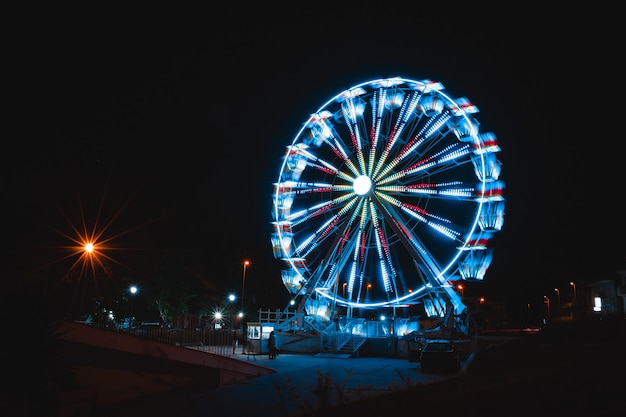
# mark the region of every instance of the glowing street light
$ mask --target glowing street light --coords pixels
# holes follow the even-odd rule
[[[569,282],[569,283],[573,288],[573,309],[574,317],[576,316],[576,312],[578,305],[577,301],[577,297],[576,284],[572,281]]]
[[[225,317],[224,316],[223,312],[218,310],[213,313],[213,325],[214,329],[219,329],[223,327]]]
[[[83,265],[90,264],[93,272],[94,270],[94,263],[96,255],[95,250],[95,246],[93,242],[89,241],[84,243],[82,249],[84,253],[81,257],[83,260]],[[86,277],[83,276],[83,286],[81,294],[80,307],[79,318],[82,320],[84,302],[86,283]]]
[[[118,230],[114,236],[106,237],[114,223],[114,221],[122,212],[130,201],[126,201],[109,219],[104,219],[100,215],[96,216],[94,224],[88,221],[82,209],[83,205],[82,198],[79,193],[77,202],[80,213],[79,221],[74,221],[69,214],[61,206],[57,207],[71,231],[64,231],[53,228],[53,231],[63,238],[69,240],[60,246],[53,246],[64,252],[61,258],[50,264],[74,258],[64,277],[77,276],[77,293],[80,297],[79,319],[84,321],[83,312],[85,297],[90,294],[86,289],[89,274],[95,286],[100,274],[105,274],[109,279],[114,279],[112,271],[105,263],[109,261],[134,273],[132,268],[112,256],[112,247],[119,246],[112,243],[120,237],[126,235],[130,232],[139,229],[136,225],[127,230]],[[109,210],[102,210],[106,207],[105,200],[105,191],[99,204],[99,214]],[[92,303],[86,316],[94,312],[95,305]],[[125,252],[130,249],[136,250],[137,248],[121,249]],[[104,309],[99,312],[104,314]],[[79,288],[82,283],[82,290]]]
[[[129,287],[129,291],[131,296],[130,301],[131,301],[130,314],[130,323],[131,327],[134,320],[134,297],[138,290],[137,286],[133,285]]]
[[[556,292],[557,296],[557,312],[560,317],[560,308],[561,310],[560,304],[561,306],[560,297],[560,291],[559,289],[555,287],[554,290]]]
[[[230,304],[228,310],[229,314],[230,328],[232,329],[234,325],[234,317],[235,317],[233,313],[234,307],[231,307],[235,304]],[[227,297],[229,303],[234,303],[236,300],[236,295],[232,293],[229,293]]]
[[[243,316],[244,306],[244,296],[245,288],[246,274],[247,268],[250,264],[249,260],[244,260],[243,265],[243,270],[242,287],[241,306],[241,310],[240,314],[241,318]]]
[[[465,300],[464,299],[464,286],[462,284],[458,284],[457,287],[457,289],[461,291],[461,301]]]
[[[95,248],[94,249],[94,244],[90,242],[89,242],[85,244],[84,247],[85,252],[90,253],[92,253],[93,252]]]

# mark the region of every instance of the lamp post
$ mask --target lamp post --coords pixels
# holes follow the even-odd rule
[[[559,289],[555,287],[554,290],[556,292],[557,296],[557,313],[560,317],[560,304],[561,306],[560,299],[560,291]]]
[[[461,300],[463,303],[464,299],[464,286],[462,284],[458,284],[457,287],[457,289],[461,291]]]
[[[577,298],[577,294],[576,285],[573,281],[570,281],[569,283],[573,288],[573,315],[575,319],[576,317],[576,312],[578,308]]]
[[[549,323],[551,320],[550,298],[549,297],[544,295],[544,303],[546,303],[547,307],[547,322]]]
[[[236,298],[235,294],[230,294],[229,293],[227,298],[229,303],[228,310],[228,316],[227,316],[230,322],[230,329],[233,330],[234,326],[235,316],[233,312],[234,308],[232,303],[236,302]]]
[[[129,288],[130,296],[130,300],[131,304],[130,305],[130,326],[132,329],[132,325],[134,320],[134,302],[135,294],[137,293],[138,289],[135,285],[133,285]]]
[[[242,287],[241,306],[241,313],[239,314],[243,314],[244,308],[244,297],[245,287],[246,275],[247,267],[248,267],[250,263],[248,260],[244,260],[243,265],[243,270]]]
[[[85,292],[87,282],[86,275],[87,274],[81,273],[81,278],[83,282],[83,286],[81,294],[80,307],[79,316],[79,320],[83,320],[83,311]],[[89,242],[82,246],[86,256],[90,258],[94,256],[94,252],[95,248],[93,242]],[[90,263],[94,261],[93,259],[90,259]],[[80,280],[79,283],[80,286]]]

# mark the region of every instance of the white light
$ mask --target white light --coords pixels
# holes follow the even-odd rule
[[[602,304],[601,297],[595,297],[594,300],[594,305],[593,310],[597,312],[601,311],[602,309]]]
[[[364,175],[360,175],[362,176],[357,177],[354,182],[353,185],[354,192],[358,195],[364,195],[368,193],[370,191],[371,187],[371,181],[369,177]]]

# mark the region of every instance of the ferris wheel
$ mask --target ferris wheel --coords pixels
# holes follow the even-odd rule
[[[286,150],[274,188],[272,245],[275,257],[283,262],[282,282],[291,294],[338,305],[363,309],[410,305],[441,293],[456,303],[460,303],[452,283],[461,280],[474,281],[483,279],[493,257],[488,242],[502,227],[504,216],[503,182],[499,180],[501,162],[495,156],[500,150],[493,132],[479,133],[478,110],[467,98],[451,98],[439,82],[396,77],[368,81],[351,87],[331,98],[309,117]]]

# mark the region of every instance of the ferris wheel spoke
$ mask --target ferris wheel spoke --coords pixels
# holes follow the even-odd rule
[[[328,265],[332,265],[325,280],[327,287],[336,287],[342,279],[347,284],[349,297],[354,292],[354,288],[356,284],[355,279],[358,271],[362,271],[364,267],[364,258],[358,256],[360,251],[359,242],[361,241],[360,237],[363,231],[357,228],[353,228],[348,225],[348,227],[344,227],[342,232],[337,237],[338,241],[330,247],[332,248],[328,255]],[[350,268],[346,271],[347,265]]]
[[[414,117],[416,117],[416,109],[422,93],[414,92],[409,94],[408,97],[402,104],[396,123],[391,132],[385,148],[389,153],[393,147],[394,148],[398,139],[401,138],[405,128]]]
[[[380,266],[380,272],[382,280],[382,286],[386,294],[388,294],[396,290],[394,278],[396,273],[391,256],[391,252],[387,236],[383,227],[384,223],[379,222],[380,215],[373,200],[370,203],[371,225],[375,239],[375,242],[378,255],[378,259]]]
[[[430,144],[430,146],[438,141],[433,140],[433,136],[439,133],[439,130],[444,126],[450,115],[447,113],[436,118],[432,118],[428,120],[422,130],[410,140],[406,144],[398,153],[398,155],[391,161],[389,163],[381,173],[377,175],[377,179],[382,177],[393,169],[407,158],[411,159],[415,158],[416,153],[418,149],[425,144]],[[426,163],[422,160],[415,163],[412,165],[418,167]],[[425,158],[428,160],[437,160],[436,156]],[[425,154],[422,149],[419,154]],[[426,169],[428,165],[421,168],[422,169]]]
[[[425,156],[416,161],[406,168],[385,177],[381,177],[388,172],[383,171],[377,180],[377,185],[383,185],[400,180],[409,176],[417,174],[422,175],[427,174],[433,171],[447,167],[456,167],[455,163],[458,159],[470,156],[470,147],[466,144],[454,143],[433,155]]]
[[[324,143],[332,152],[332,153],[345,163],[353,175],[358,175],[359,171],[358,169],[349,158],[348,152],[345,148],[345,146],[333,126],[327,119],[333,116],[330,112],[326,111],[314,114],[309,124],[311,129],[312,143],[319,147]]]
[[[285,214],[284,219],[290,222],[293,226],[297,226],[303,223],[308,222],[315,218],[334,211],[340,216],[349,211],[352,206],[359,203],[358,199],[352,195],[346,195],[331,201],[324,201],[314,206],[302,209],[292,213]]]
[[[393,269],[389,253],[389,249],[387,245],[387,241],[380,228],[376,228],[374,234],[378,258],[379,270],[384,291],[388,294],[393,291],[392,284]]]
[[[367,174],[373,177],[375,162],[379,156],[377,153],[378,144],[381,138],[381,131],[384,118],[386,113],[390,113],[392,108],[396,108],[402,104],[402,95],[388,94],[388,90],[384,88],[379,88],[374,94],[372,101],[372,127],[370,130],[370,144]]]
[[[384,201],[394,206],[400,210],[397,215],[401,217],[403,212],[411,218],[403,218],[403,224],[410,224],[415,222],[419,222],[425,224],[450,239],[457,240],[460,235],[460,233],[450,226],[454,223],[449,219],[434,214],[418,206],[404,202],[383,193],[376,193],[379,198],[379,201]]]
[[[305,165],[325,174],[338,177],[351,182],[353,178],[347,174],[341,171],[330,163],[320,158],[316,155],[308,150],[308,147],[300,146],[296,146],[289,149],[288,153],[294,153],[301,157],[300,161],[304,161]]]
[[[349,236],[345,236],[344,233],[350,233],[353,224],[356,220],[356,216],[354,212],[344,226],[339,225],[342,221],[352,209],[355,213],[358,209],[358,207],[363,205],[363,202],[353,197],[350,201],[335,214],[320,226],[307,238],[303,242],[295,251],[305,257],[309,255],[310,251],[314,250],[321,245],[328,239],[333,239],[333,246],[339,244],[338,242],[343,242],[342,245],[349,240]],[[340,228],[344,231],[339,233],[336,233]],[[356,209],[352,207],[357,206]]]
[[[423,244],[421,239],[411,231],[417,226],[415,220],[408,219],[395,209],[393,204],[384,204],[379,201],[380,212],[386,223],[401,239],[402,246],[406,248],[412,258],[420,261],[424,263],[433,275],[440,275],[442,269],[436,260],[432,258],[432,253],[427,250],[427,246]]]
[[[351,139],[351,143],[355,151],[355,152],[359,166],[359,172],[365,172],[365,163],[363,153],[364,140],[367,136],[363,130],[365,126],[365,122],[363,120],[363,112],[365,108],[365,102],[358,97],[350,97],[341,104],[343,117],[349,130],[349,135]]]
[[[449,201],[450,203],[463,201],[472,203],[475,202],[478,191],[475,183],[471,184],[466,184],[458,182],[449,182],[445,183],[421,183],[402,185],[382,186],[377,188],[377,192],[392,198],[425,198],[435,200],[440,200]]]
[[[384,147],[374,170],[371,174],[373,178],[380,176],[379,171],[384,168],[383,175],[394,167],[399,161],[387,163],[388,159],[391,155],[397,141],[401,138],[405,128],[412,118],[416,117],[415,112],[421,93],[414,92],[409,94],[409,99],[402,102],[400,109],[398,118],[388,134],[389,138]],[[395,95],[392,97],[396,100],[402,97]]]

